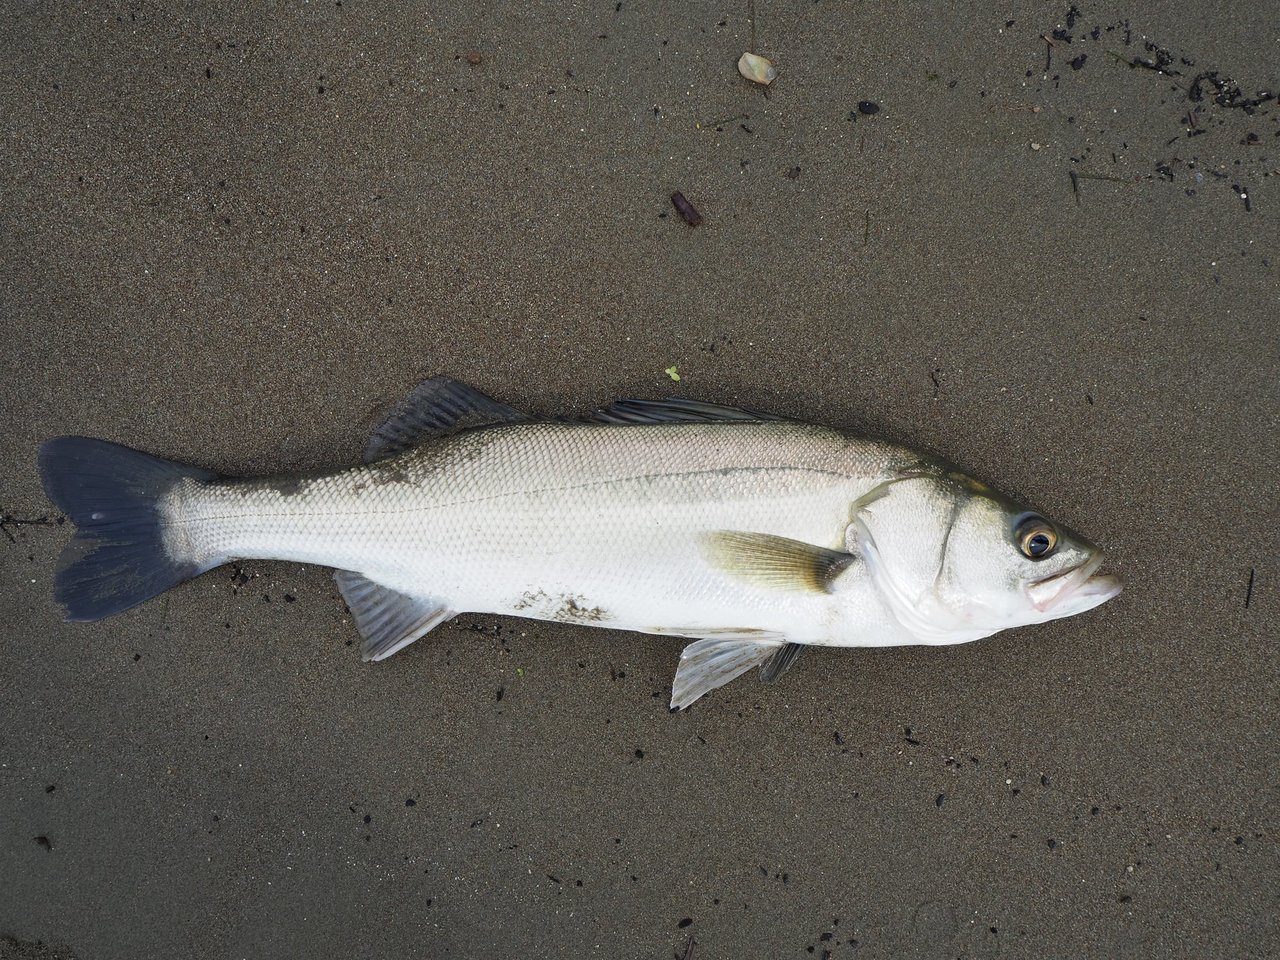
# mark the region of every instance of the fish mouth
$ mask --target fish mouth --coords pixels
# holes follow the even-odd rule
[[[1093,575],[1103,561],[1103,554],[1099,551],[1077,567],[1033,582],[1026,586],[1025,591],[1031,602],[1037,610],[1054,618],[1073,615],[1095,607],[1117,596],[1123,589],[1122,581],[1114,575]]]

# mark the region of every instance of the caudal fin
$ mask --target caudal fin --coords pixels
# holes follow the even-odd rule
[[[78,526],[77,534],[62,552],[55,581],[55,599],[65,608],[68,621],[94,621],[128,609],[218,564],[187,557],[171,556],[164,537],[160,500],[174,485],[184,480],[208,481],[217,477],[215,473],[165,460],[106,441],[75,436],[54,438],[42,444],[39,460],[42,479],[47,496]]]

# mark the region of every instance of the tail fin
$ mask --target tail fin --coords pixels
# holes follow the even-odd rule
[[[45,442],[40,451],[40,470],[46,493],[79,529],[61,555],[55,582],[55,598],[65,608],[68,620],[87,623],[128,609],[218,564],[168,554],[159,502],[166,492],[183,479],[206,481],[216,478],[212,472],[171,462],[106,441],[81,437],[59,437]]]

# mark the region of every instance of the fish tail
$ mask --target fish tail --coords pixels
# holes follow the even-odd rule
[[[215,473],[162,459],[103,440],[73,436],[50,439],[41,446],[39,464],[46,495],[77,525],[77,533],[61,554],[55,580],[54,597],[65,608],[68,621],[95,621],[130,608],[221,563],[225,558],[195,555],[191,549],[181,547],[182,537],[166,536],[165,498],[178,485],[190,482],[201,485],[217,478]]]

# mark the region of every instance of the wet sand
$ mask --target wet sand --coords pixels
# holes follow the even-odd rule
[[[751,38],[743,4],[373,5],[347,0],[263,12],[140,4],[71,12],[10,11],[0,41],[0,330],[3,334],[0,583],[6,622],[0,725],[0,957],[228,957],[1268,957],[1279,939],[1276,485],[1279,103],[1249,103],[1279,86],[1268,5],[1012,6],[996,11],[757,4],[756,45],[782,72],[766,96],[733,68]],[[70,533],[41,493],[34,462],[39,441],[64,432],[98,436],[233,474],[354,462],[377,411],[434,373],[448,373],[533,412],[577,414],[620,396],[696,396],[858,429],[943,454],[1103,544],[1125,594],[1090,614],[956,648],[811,652],[774,688],[745,677],[676,716],[665,709],[680,641],[465,614],[384,664],[364,665],[328,570],[262,561],[222,568],[120,617],[94,625],[64,625],[49,595],[56,556]],[[690,229],[667,199],[681,190],[705,219]]]

